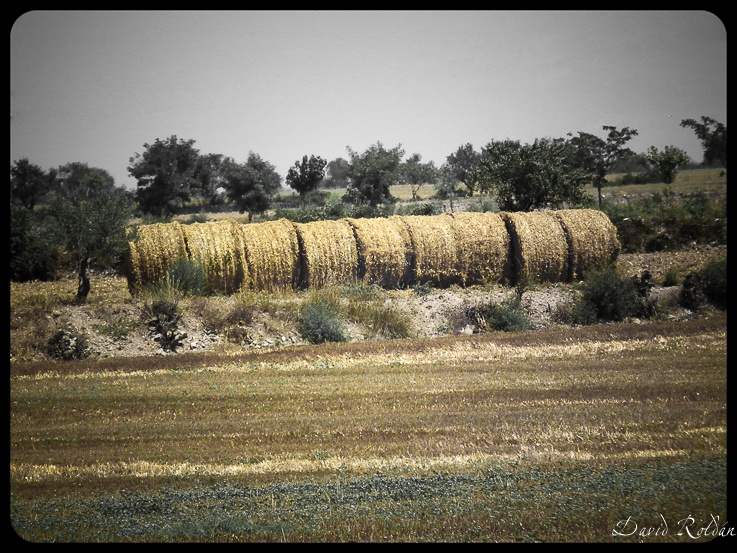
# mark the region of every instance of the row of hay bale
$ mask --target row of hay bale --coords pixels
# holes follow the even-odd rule
[[[184,225],[176,222],[141,226],[136,240],[130,242],[126,257],[126,270],[131,290],[164,277],[170,266],[180,257],[199,260],[203,264],[210,290],[229,293],[242,289],[262,290],[297,289],[362,282],[375,284],[388,289],[426,283],[441,287],[454,284],[467,285],[483,282],[517,284],[532,281],[562,282],[582,279],[587,271],[598,269],[616,261],[619,251],[616,229],[603,212],[595,210],[562,210],[524,213],[490,213],[464,212],[431,216],[414,216],[367,219],[345,219],[296,224],[285,219],[264,223],[244,224],[228,221]]]

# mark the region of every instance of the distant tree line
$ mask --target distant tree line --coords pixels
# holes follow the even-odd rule
[[[167,219],[193,204],[206,208],[230,205],[250,218],[269,209],[283,181],[273,165],[251,150],[243,163],[221,154],[200,152],[192,139],[184,140],[175,135],[144,144],[142,152],[129,157],[128,173],[137,181],[133,193],[117,186],[108,171],[76,161],[47,171],[25,158],[13,162],[10,169],[11,231],[11,281],[53,277],[53,266],[61,248],[77,263],[79,277],[78,300],[83,301],[89,291],[88,269],[93,262],[112,264],[119,258],[126,240],[126,228],[133,214]],[[604,126],[605,138],[581,131],[556,139],[542,138],[527,145],[515,140],[491,141],[476,152],[471,144],[462,144],[438,167],[415,152],[405,159],[401,144],[388,149],[379,141],[360,153],[347,146],[347,156],[329,161],[314,155],[304,156],[289,169],[284,182],[299,194],[300,201],[305,204],[322,188],[345,189],[342,203],[353,206],[353,215],[374,214],[396,201],[389,189],[396,184],[410,185],[414,199],[423,185],[434,186],[436,197],[450,199],[479,193],[495,195],[500,209],[512,211],[581,206],[590,201],[583,188],[590,183],[597,189],[601,206],[601,188],[609,184],[605,175],[620,172],[671,183],[680,169],[691,162],[685,152],[669,145],[662,153],[652,146],[646,154],[636,154],[625,145],[638,133],[635,129]],[[699,120],[683,119],[680,126],[694,130],[704,149],[704,164],[721,163],[726,169],[726,126],[706,116]]]

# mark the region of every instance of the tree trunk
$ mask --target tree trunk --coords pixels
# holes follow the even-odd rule
[[[78,289],[76,298],[78,302],[85,302],[90,289],[90,282],[88,272],[89,258],[84,257],[80,262],[79,267]]]

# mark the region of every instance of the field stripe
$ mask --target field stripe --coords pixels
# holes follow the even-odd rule
[[[59,465],[11,464],[10,470],[11,480],[28,483],[45,481],[119,477],[150,478],[164,477],[225,476],[306,473],[322,471],[354,471],[359,472],[396,469],[462,469],[489,462],[509,462],[525,460],[538,461],[619,461],[631,459],[651,459],[684,458],[691,456],[693,452],[687,449],[668,449],[633,451],[622,453],[591,453],[583,451],[559,451],[544,449],[526,448],[515,454],[479,454],[414,458],[408,457],[367,458],[345,457],[338,456],[320,460],[312,459],[284,458],[245,464],[152,463],[144,461],[96,464],[83,466]],[[726,434],[726,427],[707,429],[715,433]]]

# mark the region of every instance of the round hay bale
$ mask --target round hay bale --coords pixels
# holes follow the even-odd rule
[[[526,285],[532,282],[566,282],[569,275],[569,257],[567,240],[559,220],[551,211],[539,211],[537,212],[505,212],[499,213],[506,225],[510,237],[515,284]]]
[[[300,252],[297,234],[293,223],[285,219],[280,219],[276,221],[238,225],[237,230],[238,235],[237,239],[242,246],[247,264],[248,286],[254,290],[263,291],[272,291],[294,289],[298,287],[300,279]]]
[[[455,240],[457,248],[456,257],[456,270],[464,286],[484,282],[502,284],[513,281],[511,250],[511,241],[503,220],[498,213],[484,212],[459,212],[451,214],[451,227],[455,234]]]
[[[339,220],[326,220],[307,223],[294,223],[299,240],[302,264],[302,284],[303,288],[348,284],[358,280],[358,253],[353,228],[344,218]]]
[[[569,252],[569,280],[583,280],[588,272],[599,270],[616,262],[620,251],[620,244],[617,238],[617,229],[602,211],[590,209],[557,210],[554,214],[559,220],[566,236]]]
[[[353,229],[358,253],[358,279],[371,284],[376,284],[386,289],[399,288],[409,284],[411,277],[411,271],[412,253],[409,232],[405,224],[397,216],[388,218],[371,218],[347,219]]]
[[[133,292],[143,285],[153,283],[164,277],[171,266],[178,258],[187,257],[186,244],[181,224],[177,222],[161,223],[137,226],[135,238],[128,243],[128,248],[124,255],[125,261],[124,265],[129,288]]]
[[[190,259],[200,261],[204,268],[208,286],[208,291],[231,293],[238,291],[248,279],[246,278],[247,268],[244,264],[245,258],[243,250],[243,243],[238,234],[237,228],[239,224],[231,220],[223,220],[218,222],[196,223],[183,225],[183,231],[188,253]]]
[[[456,271],[457,259],[457,246],[455,233],[452,226],[452,217],[447,214],[433,216],[405,216],[400,219],[408,228],[413,255],[413,264],[414,281],[418,283],[428,283],[441,287],[456,283],[461,283],[461,279]]]

